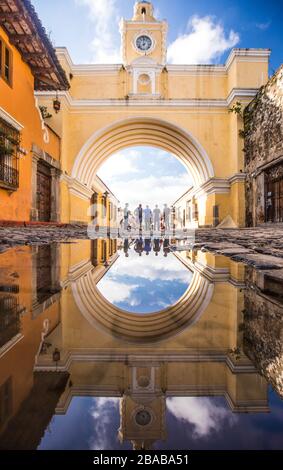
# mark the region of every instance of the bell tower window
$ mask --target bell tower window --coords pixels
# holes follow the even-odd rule
[[[144,6],[141,11],[142,16],[143,15],[146,15],[146,9]]]

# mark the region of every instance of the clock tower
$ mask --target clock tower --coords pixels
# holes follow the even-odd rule
[[[167,37],[168,25],[166,21],[160,21],[155,18],[154,13],[154,8],[152,2],[145,1],[136,2],[134,6],[134,14],[132,20],[121,20],[122,49],[123,63],[126,69],[132,75],[132,89],[130,95],[132,97],[160,97],[160,87],[158,82],[160,81],[160,75],[166,64],[167,46]]]

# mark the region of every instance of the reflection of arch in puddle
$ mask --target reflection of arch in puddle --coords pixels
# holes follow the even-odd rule
[[[160,341],[174,336],[182,331],[186,328],[196,323],[209,304],[211,300],[214,288],[212,283],[195,271],[188,289],[175,305],[167,308],[161,312],[149,314],[143,316],[126,312],[113,305],[102,296],[96,285],[106,272],[103,268],[95,272],[91,269],[83,276],[72,283],[72,290],[76,304],[83,315],[92,326],[97,327],[120,339],[131,342],[142,343],[147,343]]]

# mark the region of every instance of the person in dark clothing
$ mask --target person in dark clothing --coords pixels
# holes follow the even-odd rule
[[[158,255],[161,249],[160,244],[160,240],[158,239],[154,239],[154,247],[153,251],[155,252],[155,256],[159,256]]]
[[[142,256],[142,254],[144,250],[143,238],[142,240],[141,236],[139,239],[136,239],[135,244],[134,250],[140,255],[138,256]]]
[[[170,241],[169,239],[165,239],[163,245],[164,258],[165,257],[167,257],[170,252]]]
[[[136,217],[138,225],[139,223],[140,230],[142,230],[143,218],[143,211],[142,204],[139,204],[139,205],[135,212],[136,212]]]
[[[144,251],[145,251],[147,256],[148,256],[152,249],[152,245],[151,240],[150,238],[146,239],[145,240]]]
[[[125,257],[129,257],[129,239],[125,239],[124,242],[124,246],[123,250],[124,248]]]

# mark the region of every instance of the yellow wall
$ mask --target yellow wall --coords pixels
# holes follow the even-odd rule
[[[7,285],[7,279],[11,279],[11,284],[19,286],[19,293],[10,295],[15,295],[18,299],[19,306],[26,309],[21,316],[21,331],[22,339],[11,348],[1,357],[0,380],[0,386],[10,378],[12,379],[12,391],[13,395],[12,404],[12,415],[15,415],[24,400],[28,395],[33,385],[33,374],[35,359],[41,340],[41,334],[43,330],[43,320],[48,319],[50,323],[50,332],[60,323],[60,307],[58,302],[53,304],[42,313],[34,318],[32,312],[32,304],[34,283],[32,271],[33,265],[32,249],[29,247],[20,247],[20,258],[17,249],[10,250],[0,256],[1,265],[0,280],[1,285]],[[11,277],[17,272],[17,277]],[[0,430],[0,433],[4,430],[3,426]],[[1,296],[6,295],[1,292]]]
[[[13,62],[12,73],[12,86],[9,85],[0,77],[0,107],[2,108],[24,127],[22,132],[21,147],[28,152],[26,156],[21,156],[19,162],[19,189],[12,193],[0,188],[0,220],[29,221],[31,209],[31,179],[32,157],[31,149],[33,144],[45,151],[55,159],[59,161],[60,155],[60,143],[58,138],[50,130],[50,144],[44,144],[43,135],[39,113],[35,105],[34,90],[34,78],[28,65],[22,59],[17,49],[11,45],[4,30],[0,26],[0,36],[8,45],[12,51]]]

